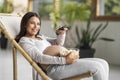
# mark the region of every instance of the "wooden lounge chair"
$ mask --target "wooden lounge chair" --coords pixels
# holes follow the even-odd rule
[[[19,51],[24,57],[31,65],[40,75],[44,80],[51,80],[42,70],[36,63],[37,62],[34,62],[31,58],[22,48],[14,39],[15,34],[16,34],[13,30],[13,28],[11,33],[9,30],[10,29],[13,27],[12,25],[17,26],[15,27],[19,28],[19,24],[21,19],[21,17],[17,16],[16,17],[12,15],[3,15],[1,16],[0,14],[0,29],[6,36],[11,42],[12,43],[14,47],[13,48],[13,79],[16,80],[17,80],[17,50],[19,50]],[[92,73],[89,72],[78,76],[76,76],[65,79],[62,80],[79,80],[83,78],[92,76]],[[9,20],[11,25],[8,24],[9,22]],[[15,21],[18,20],[17,22]],[[20,29],[15,29],[18,30]]]

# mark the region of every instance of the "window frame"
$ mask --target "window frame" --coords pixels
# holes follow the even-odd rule
[[[120,16],[115,15],[117,16],[108,16],[102,15],[104,16],[99,15],[99,11],[98,8],[100,5],[99,0],[92,0],[92,6],[95,10],[95,12],[93,14],[92,19],[96,21],[120,21]]]

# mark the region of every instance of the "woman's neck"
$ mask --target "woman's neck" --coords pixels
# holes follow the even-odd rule
[[[25,37],[32,38],[33,39],[42,40],[42,39],[35,36],[36,35],[33,36],[29,35],[25,35]]]
[[[24,36],[35,39],[37,37],[34,35],[27,35],[27,34]]]

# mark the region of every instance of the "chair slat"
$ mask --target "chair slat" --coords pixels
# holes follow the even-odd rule
[[[14,46],[13,49],[13,80],[17,80],[17,50]]]

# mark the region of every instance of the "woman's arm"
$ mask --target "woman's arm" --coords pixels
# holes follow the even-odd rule
[[[43,64],[66,64],[66,60],[65,57],[60,57],[47,55],[43,54],[31,41],[27,40],[20,40],[20,42],[19,42],[21,47],[26,51],[35,62]]]
[[[46,37],[47,40],[53,45],[63,45],[65,41],[66,33],[58,35],[57,34],[57,38],[52,38]]]
[[[56,39],[52,39],[48,38],[46,39],[53,45],[61,45],[61,47],[64,43],[66,35],[66,31],[69,29],[65,27],[61,27],[63,28],[60,28],[56,30],[57,38]]]

